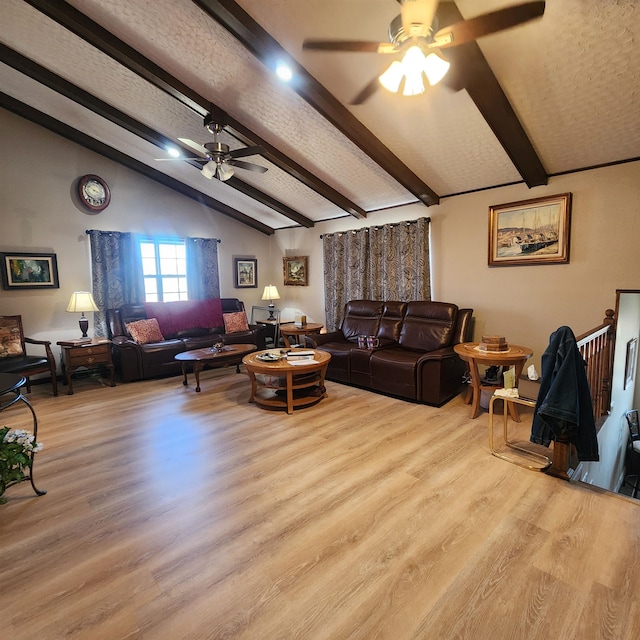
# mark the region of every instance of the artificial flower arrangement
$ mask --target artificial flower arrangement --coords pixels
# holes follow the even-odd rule
[[[18,429],[11,429],[7,426],[0,428],[0,504],[6,502],[6,498],[2,497],[6,488],[11,485],[29,478],[29,474],[32,464],[33,456],[43,448],[43,444],[35,442],[35,438],[29,431]]]

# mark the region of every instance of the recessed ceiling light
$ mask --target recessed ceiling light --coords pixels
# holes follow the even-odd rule
[[[292,69],[285,63],[280,62],[276,66],[276,74],[282,81],[288,82],[292,79],[293,75]]]

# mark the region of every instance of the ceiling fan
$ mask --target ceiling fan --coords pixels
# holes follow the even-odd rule
[[[230,150],[229,146],[219,141],[219,137],[225,126],[219,122],[214,121],[213,117],[209,114],[204,121],[205,127],[214,137],[213,142],[207,142],[202,145],[187,138],[177,138],[199,155],[191,158],[165,158],[156,160],[193,160],[204,163],[200,172],[208,179],[216,178],[221,181],[226,181],[234,175],[234,167],[264,174],[268,169],[262,166],[240,160],[237,158],[260,154],[264,152],[263,148],[259,146],[247,147],[234,150]]]
[[[487,13],[439,28],[437,12],[440,0],[398,0],[401,4],[401,13],[390,23],[388,36],[390,42],[382,42],[331,40],[304,40],[303,49],[312,50],[354,52],[372,52],[384,54],[402,54],[402,61],[396,59],[380,76],[376,76],[350,103],[355,105],[364,103],[381,85],[393,92],[402,91],[402,95],[416,95],[424,92],[423,74],[427,76],[429,84],[434,85],[446,76],[450,64],[440,50],[465,44],[483,36],[510,28],[542,16],[545,8],[545,1],[528,2]],[[449,85],[457,90],[463,87],[454,84]]]

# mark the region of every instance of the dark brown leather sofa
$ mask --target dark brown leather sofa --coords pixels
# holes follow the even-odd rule
[[[328,379],[435,406],[440,406],[462,391],[466,366],[454,352],[453,345],[471,340],[473,309],[458,309],[457,305],[441,302],[421,301],[411,302],[354,300],[347,303],[339,331],[306,337],[308,346],[328,351],[332,357],[325,375]],[[376,336],[380,345],[372,349],[358,348],[358,336]]]
[[[265,349],[266,328],[261,325],[249,325],[249,331],[227,334],[224,327],[197,327],[183,330],[171,335],[166,335],[163,342],[140,344],[132,339],[126,328],[127,323],[147,318],[144,304],[125,304],[118,309],[109,309],[107,313],[108,325],[108,337],[113,341],[113,357],[116,370],[121,378],[125,382],[177,374],[181,372],[181,364],[173,359],[175,355],[185,351],[209,347],[222,340],[225,344],[242,343],[255,344],[259,350]],[[221,298],[223,314],[245,311],[244,303],[236,298]]]

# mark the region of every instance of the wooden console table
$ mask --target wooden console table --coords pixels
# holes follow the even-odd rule
[[[521,375],[524,365],[534,352],[530,348],[517,345],[509,345],[508,351],[496,352],[491,352],[480,350],[478,341],[454,345],[454,350],[462,360],[468,363],[471,380],[469,392],[465,400],[466,404],[471,404],[471,418],[474,419],[479,415],[481,394],[483,390],[494,390],[495,386],[483,385],[478,368],[479,365],[492,366],[514,366],[516,386]],[[514,421],[519,422],[520,418],[515,403],[508,403],[509,413]]]

